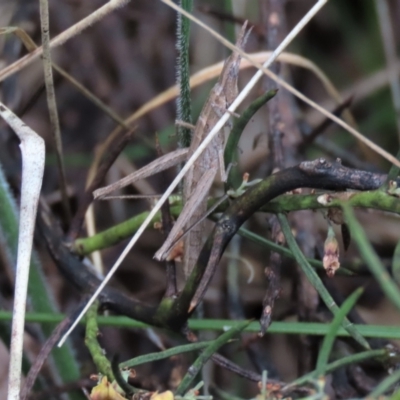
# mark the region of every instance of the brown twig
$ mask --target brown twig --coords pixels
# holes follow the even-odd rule
[[[132,129],[127,132],[122,132],[122,135],[115,141],[102,161],[101,161],[95,177],[86,189],[77,211],[71,223],[69,234],[70,238],[74,239],[78,236],[88,207],[93,200],[93,191],[98,188],[99,188],[107,172],[127,144],[131,139],[135,129]]]
[[[330,126],[332,125],[332,121],[327,118],[322,121],[319,125],[314,128],[311,133],[306,136],[304,136],[302,142],[299,144],[298,149],[299,152],[303,152],[308,145],[310,144]],[[353,96],[350,96],[343,102],[336,107],[332,112],[333,115],[340,116],[344,110],[350,107],[353,100]]]
[[[385,180],[384,175],[375,174],[363,171],[354,170],[344,167],[338,162],[330,163],[323,159],[318,159],[314,161],[307,161],[295,166],[279,172],[271,176],[250,189],[243,195],[235,200],[220,218],[203,248],[198,260],[196,267],[189,278],[185,287],[178,298],[174,303],[169,312],[162,316],[166,322],[171,318],[174,324],[184,323],[202,299],[211,279],[214,274],[219,261],[227,245],[240,226],[263,205],[282,193],[302,187],[331,190],[342,190],[346,188],[357,190],[372,190],[378,188]]]
[[[271,157],[273,171],[278,171],[284,168],[287,163],[286,159],[290,154],[291,149],[284,148],[283,139],[284,134],[282,130],[286,126],[282,120],[282,108],[290,108],[290,104],[287,104],[290,95],[286,93],[278,95],[277,101],[267,103],[268,117],[268,140]],[[265,269],[265,274],[268,285],[263,301],[263,308],[260,320],[260,335],[264,335],[272,320],[272,314],[275,301],[279,295],[280,291],[280,272],[282,261],[282,256],[275,252],[271,252],[269,259],[269,264]],[[266,0],[261,3],[263,19],[266,32],[265,40],[267,41],[267,48],[271,50],[277,47],[282,39],[284,28],[282,18],[284,18],[282,1],[270,0]],[[279,223],[276,216],[272,215],[269,219],[269,225],[271,228],[271,239],[276,243],[280,244],[283,239]],[[265,77],[263,84],[267,91],[275,87],[275,83],[269,78]],[[279,75],[281,71],[281,63],[276,63],[271,66],[271,70],[276,74]]]
[[[27,376],[23,387],[21,391],[21,400],[26,400],[30,397],[31,391],[33,387],[38,375],[44,363],[47,359],[50,353],[65,331],[70,327],[74,320],[75,315],[84,307],[85,301],[81,301],[80,305],[77,307],[76,311],[69,315],[62,321],[57,325],[52,334],[46,341],[42,347],[35,361],[32,365]]]
[[[264,335],[272,321],[272,313],[275,301],[280,295],[280,272],[282,261],[282,256],[275,252],[271,252],[269,259],[269,265],[265,269],[265,274],[268,286],[263,301],[263,310],[260,319],[260,334]],[[280,229],[279,232],[273,232],[272,236],[275,243],[283,245],[280,239],[282,236]],[[278,225],[275,220],[272,225],[274,230],[279,228],[279,223]]]
[[[47,390],[41,391],[37,393],[33,394],[32,393],[28,400],[47,400],[51,397],[75,390],[78,390],[84,388],[90,388],[94,386],[95,382],[90,379],[82,379],[77,381],[67,383],[63,385],[53,387]]]
[[[242,368],[236,364],[219,354],[214,354],[211,358],[216,364],[230,371],[235,373],[240,376],[250,380],[254,382],[260,382],[261,380],[261,375],[258,374],[252,371]]]
[[[50,46],[49,9],[47,0],[40,0],[40,16],[43,50],[43,56],[42,54],[44,73],[44,78],[46,90],[46,95],[52,133],[56,149],[56,153],[57,163],[60,181],[60,188],[63,208],[67,224],[71,221],[71,212],[67,192],[67,182],[63,157],[63,149],[61,136],[61,132],[55,94],[51,56]]]

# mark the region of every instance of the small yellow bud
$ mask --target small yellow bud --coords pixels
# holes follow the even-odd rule
[[[109,382],[108,383],[107,377],[103,377],[100,383],[92,389],[90,396],[90,400],[126,400],[126,398],[120,395]]]

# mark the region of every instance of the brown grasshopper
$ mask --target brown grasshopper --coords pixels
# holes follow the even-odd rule
[[[185,238],[185,253],[184,257],[185,275],[189,275],[196,261],[201,248],[202,232],[204,228],[204,223],[200,222],[207,210],[207,194],[220,167],[222,180],[226,180],[223,156],[224,146],[223,133],[219,132],[189,170],[186,176],[184,184],[184,208],[170,233],[163,245],[155,254],[155,258],[159,260],[167,259],[174,245],[181,236],[181,232],[190,229]],[[219,80],[213,88],[207,101],[203,107],[194,130],[192,141],[189,149],[180,149],[161,157],[140,170],[113,184],[97,190],[93,193],[95,199],[103,197],[114,190],[125,186],[139,179],[143,179],[172,166],[177,165],[185,159],[189,159],[194,152],[223,114],[227,110],[238,94],[237,83],[241,56],[235,52],[225,61]],[[239,48],[243,48],[247,38],[246,30],[247,22],[242,28],[236,43]]]
[[[207,196],[219,167],[222,180],[226,180],[223,155],[224,149],[223,133],[219,132],[199,157],[188,172],[184,182],[184,208],[164,244],[155,254],[155,258],[159,260],[166,259],[172,246],[185,228],[194,226],[185,237],[184,255],[185,275],[188,276],[194,266],[200,251],[204,226],[203,222],[196,224],[203,217],[207,210]],[[241,56],[235,52],[226,60],[219,79],[213,88],[208,99],[203,107],[197,122],[189,149],[188,158],[191,156],[213,127],[235,99],[238,93],[237,83]],[[236,43],[236,47],[243,48],[247,37],[246,30],[247,22],[242,28]]]

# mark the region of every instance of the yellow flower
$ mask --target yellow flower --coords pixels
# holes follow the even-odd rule
[[[90,396],[90,400],[126,400],[126,398],[120,395],[114,388],[111,383],[108,382],[107,377],[103,377],[100,383],[92,389]]]

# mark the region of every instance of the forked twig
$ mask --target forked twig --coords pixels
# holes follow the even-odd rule
[[[8,400],[19,400],[20,396],[21,372],[23,348],[23,341],[27,292],[30,263],[34,229],[36,218],[37,206],[42,183],[45,159],[45,145],[43,139],[38,135],[6,107],[0,102],[0,114],[15,132],[21,141],[22,162],[23,166],[22,173],[21,199],[17,261],[14,300],[12,330],[12,336],[10,348],[10,359],[8,383]]]
[[[60,341],[59,346],[61,346],[91,305],[96,299],[102,290],[107,284],[117,269],[149,224],[154,216],[160,209],[162,205],[168,198],[186,173],[190,169],[194,162],[200,155],[212,140],[217,133],[222,129],[232,114],[245,98],[264,73],[262,71],[258,71],[238,96],[200,145],[160,199],[119,257],[101,284],[92,296],[88,303],[73,325]],[[282,42],[263,65],[264,68],[268,68],[276,59],[281,52],[287,47],[300,31],[327,2],[329,0],[319,0],[317,4],[309,10],[309,11],[297,25],[293,29]],[[162,0],[175,9],[175,4]],[[239,50],[235,46],[235,51]],[[244,55],[245,53],[240,50]]]

